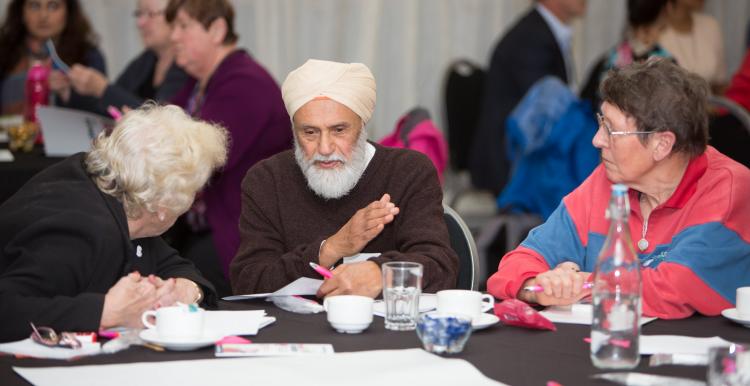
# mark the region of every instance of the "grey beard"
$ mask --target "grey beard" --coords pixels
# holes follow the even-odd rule
[[[295,158],[305,177],[309,188],[318,195],[325,199],[338,199],[348,194],[358,182],[367,166],[366,152],[367,140],[367,136],[364,128],[360,133],[352,153],[351,160],[346,160],[344,156],[337,153],[327,157],[316,154],[307,160],[297,140],[296,135],[294,138]],[[343,162],[341,166],[337,168],[329,170],[317,168],[314,161],[328,161],[330,160],[339,160]]]

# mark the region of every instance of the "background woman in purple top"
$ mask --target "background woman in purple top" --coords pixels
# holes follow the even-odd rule
[[[182,248],[183,256],[191,258],[209,279],[213,280],[220,295],[229,291],[226,282],[228,267],[239,246],[238,228],[241,200],[241,182],[247,171],[253,164],[283,150],[290,149],[292,142],[289,117],[286,112],[278,85],[267,71],[242,50],[236,49],[237,36],[234,30],[234,10],[228,0],[171,0],[166,10],[167,20],[173,25],[172,40],[175,45],[177,64],[194,78],[173,98],[173,103],[180,105],[192,115],[206,121],[222,124],[228,129],[230,136],[230,147],[228,159],[224,169],[215,174],[187,217],[192,230],[209,230],[198,238],[192,238]],[[222,274],[213,271],[217,257]],[[211,251],[211,238],[215,252]]]

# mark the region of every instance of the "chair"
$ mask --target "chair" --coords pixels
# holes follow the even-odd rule
[[[737,103],[732,100],[722,96],[711,95],[709,98],[709,103],[714,106],[725,109],[732,115],[736,117],[750,135],[750,113],[744,107]]]
[[[728,112],[728,114],[719,114],[711,117],[709,128],[710,144],[729,157],[750,168],[750,152],[746,149],[750,148],[750,114],[745,108],[733,101],[724,97],[718,96],[709,96],[709,102],[712,106]]]
[[[450,65],[445,79],[444,90],[445,112],[451,166],[457,171],[468,169],[468,161],[476,127],[478,122],[485,78],[485,71],[478,65],[466,59],[459,59]]]
[[[445,75],[443,86],[443,109],[445,126],[448,142],[450,168],[446,172],[446,177],[444,181],[446,203],[463,215],[465,219],[473,229],[474,219],[467,217],[466,205],[474,209],[467,212],[481,212],[478,221],[483,222],[483,217],[493,214],[496,208],[492,195],[487,192],[477,190],[472,186],[468,169],[474,135],[479,119],[486,73],[481,66],[467,59],[458,59],[450,64]]]
[[[444,217],[448,230],[452,249],[456,252],[459,257],[459,270],[457,284],[457,288],[462,289],[478,290],[479,278],[478,272],[479,268],[477,249],[472,235],[468,227],[459,215],[453,209],[444,204]]]

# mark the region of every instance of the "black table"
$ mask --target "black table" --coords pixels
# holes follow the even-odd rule
[[[64,159],[57,157],[48,157],[44,155],[43,146],[37,144],[31,152],[27,153],[19,151],[13,152],[14,161],[10,162],[0,162],[0,204],[6,201],[32,177],[40,171]],[[7,144],[0,144],[0,149],[7,149]]]
[[[590,375],[600,372],[591,363],[589,356],[589,345],[582,340],[589,335],[589,326],[558,324],[557,332],[529,330],[499,325],[475,332],[462,353],[454,356],[469,361],[487,376],[511,385],[545,385],[547,381],[553,380],[567,386],[580,385],[605,385],[609,383],[589,379]],[[276,322],[260,330],[259,335],[249,338],[258,343],[332,343],[336,352],[344,352],[383,349],[401,349],[421,347],[415,332],[396,332],[385,330],[382,318],[376,317],[369,329],[358,335],[337,334],[328,324],[324,314],[304,315],[289,313],[263,301],[254,300],[230,303],[223,302],[220,309],[265,309],[268,314],[277,318]],[[13,372],[11,366],[37,367],[52,366],[68,366],[136,362],[148,362],[213,358],[213,347],[190,352],[157,352],[141,347],[133,347],[118,354],[89,357],[70,362],[54,360],[20,359],[10,356],[0,356],[0,385],[27,385],[24,379]],[[718,335],[730,341],[750,342],[750,330],[721,317],[695,316],[687,319],[674,321],[656,320],[643,327],[643,334],[673,334],[703,337]],[[636,371],[658,374],[688,377],[696,379],[705,379],[705,367],[670,366],[649,367],[644,357]]]

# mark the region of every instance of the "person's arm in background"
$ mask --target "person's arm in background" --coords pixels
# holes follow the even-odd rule
[[[750,112],[750,49],[748,49],[745,54],[742,64],[733,77],[726,91],[725,96],[741,105]]]
[[[113,106],[119,109],[125,106],[132,108],[136,108],[146,101],[146,96],[137,92],[146,82],[154,81],[149,76],[153,74],[157,59],[154,53],[147,51],[129,63],[128,67],[122,72],[115,82],[107,85],[103,90],[99,106],[102,111],[106,111],[108,106]],[[161,84],[156,87],[154,95],[150,98],[160,103],[169,103],[172,97],[184,86],[189,76],[172,62]]]
[[[80,94],[73,89],[68,79],[67,93],[63,87],[58,87],[61,89],[57,92],[56,105],[63,107],[87,111],[95,113],[102,114],[99,108],[99,102],[98,98],[91,96],[85,96]],[[95,70],[106,77],[106,62],[101,52],[96,47],[91,47],[88,52],[86,58],[87,63],[83,63],[88,67]],[[57,70],[52,72],[54,76]]]

